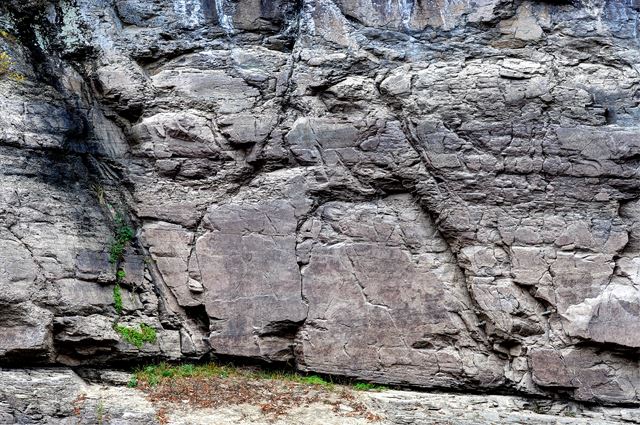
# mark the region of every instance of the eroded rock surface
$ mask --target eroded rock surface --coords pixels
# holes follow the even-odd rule
[[[416,393],[407,391],[359,392],[346,388],[336,389],[300,406],[293,405],[276,415],[265,413],[260,404],[260,396],[256,394],[256,401],[237,403],[214,407],[203,407],[184,400],[177,402],[150,399],[144,391],[126,386],[130,374],[108,370],[82,370],[82,377],[70,369],[34,369],[0,370],[3,385],[0,389],[0,422],[7,425],[20,424],[62,425],[100,423],[107,425],[142,425],[275,424],[281,425],[302,424],[364,425],[369,424],[393,425],[410,424],[424,425],[459,424],[478,424],[497,425],[502,424],[597,425],[640,424],[640,414],[637,409],[620,407],[595,407],[573,402],[556,402],[548,400],[534,400],[511,396],[500,396]],[[298,388],[285,395],[293,398],[301,396],[295,392],[314,391],[307,388]],[[350,405],[361,406],[367,410],[366,415],[355,411]]]
[[[640,403],[640,246],[638,70],[638,5],[623,1],[548,2],[511,0],[411,2],[332,0],[273,1],[145,0],[7,1],[0,6],[0,48],[11,56],[13,74],[0,79],[0,362],[80,365],[157,358],[178,360],[216,354],[289,362],[304,370],[421,387],[510,391],[604,403]],[[115,331],[114,324],[136,329],[143,323],[156,331],[155,341],[135,347]],[[125,224],[135,231],[121,258],[109,260],[116,232]],[[122,310],[114,301],[114,284],[121,286]]]

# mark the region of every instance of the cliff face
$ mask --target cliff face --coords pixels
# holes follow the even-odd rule
[[[63,0],[55,1],[3,1],[0,47],[12,57],[14,75],[0,80],[0,360],[5,364],[89,365],[155,358],[190,359],[210,353],[292,362],[298,369],[422,387],[553,394],[606,403],[640,403],[640,179],[638,6],[634,0],[532,1],[492,0],[379,1],[357,0]],[[156,329],[157,339],[136,348],[114,330],[114,323],[135,330],[142,323]],[[123,256],[113,254],[115,234],[129,227],[136,231]],[[113,299],[116,282],[121,289],[122,314]]]

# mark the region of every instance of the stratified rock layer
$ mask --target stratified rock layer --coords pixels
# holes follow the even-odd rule
[[[574,402],[531,399],[513,396],[414,393],[409,391],[357,392],[348,387],[337,387],[331,391],[318,392],[318,388],[311,385],[293,385],[289,381],[288,392],[277,393],[266,381],[248,381],[259,388],[260,383],[266,387],[253,400],[237,393],[238,400],[230,400],[222,406],[213,399],[214,407],[207,407],[207,398],[202,394],[193,394],[195,404],[185,400],[171,402],[161,398],[150,401],[147,393],[137,388],[125,387],[131,376],[126,373],[102,369],[98,370],[82,369],[80,375],[67,368],[41,368],[37,370],[12,369],[0,369],[3,385],[0,389],[0,422],[4,425],[21,424],[54,425],[91,424],[96,423],[127,425],[245,425],[286,425],[303,423],[313,425],[364,425],[373,423],[383,425],[472,425],[529,424],[552,425],[615,425],[640,423],[640,414],[636,408],[591,406]],[[311,402],[298,405],[293,401],[275,415],[264,409],[264,396],[272,393],[288,399],[307,399]],[[237,382],[230,378],[228,386],[245,388]],[[350,405],[356,404],[366,412],[355,411]]]
[[[507,0],[411,2],[330,1],[131,0],[9,1],[2,4],[0,47],[13,58],[12,70],[26,77],[5,76],[0,82],[0,361],[82,364],[161,358],[186,360],[210,353],[295,363],[298,369],[422,387],[511,391],[608,403],[640,403],[640,238],[638,6],[624,1],[541,2]],[[114,323],[136,329],[142,323],[156,329],[157,339],[137,349],[114,331]],[[123,258],[109,262],[115,231],[126,223],[137,231]],[[113,299],[117,268],[121,270],[122,314]]]

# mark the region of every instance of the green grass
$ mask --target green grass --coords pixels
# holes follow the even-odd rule
[[[130,379],[127,385],[129,388],[133,388],[137,387],[138,383],[138,380],[136,376],[134,374]]]
[[[135,387],[144,382],[153,388],[166,379],[175,379],[195,377],[200,378],[214,377],[221,378],[236,377],[257,380],[271,380],[293,382],[304,385],[321,387],[331,391],[335,389],[335,384],[317,375],[305,375],[289,371],[273,370],[263,370],[247,369],[230,365],[221,365],[214,363],[203,364],[199,365],[189,364],[175,365],[164,363],[149,365],[135,370],[128,384],[129,387]],[[346,384],[356,391],[384,391],[390,389],[386,386],[365,382],[352,382]]]
[[[137,347],[137,348],[141,348],[145,343],[155,343],[157,340],[157,335],[155,329],[145,324],[140,324],[140,331],[121,325],[115,325],[114,330],[127,342]]]
[[[269,371],[237,368],[230,365],[220,365],[215,363],[211,363],[199,365],[189,364],[173,365],[165,363],[160,363],[155,365],[149,365],[134,372],[133,378],[136,386],[139,382],[145,382],[152,386],[156,385],[160,382],[165,379],[197,377],[216,377],[220,378],[237,377],[260,380],[275,380],[293,382],[305,385],[319,386],[328,389],[332,389],[334,384],[316,375],[312,375],[308,376],[288,371]]]
[[[388,388],[382,385],[380,385],[369,383],[361,382],[357,382],[352,385],[354,390],[361,391],[381,391],[388,390]]]
[[[122,283],[126,277],[126,272],[122,269],[118,269],[116,273],[116,283],[114,287],[113,292],[114,307],[118,315],[122,315],[123,307],[122,297],[122,293],[120,283]]]
[[[116,283],[114,287],[113,292],[114,307],[118,315],[121,315],[123,310],[123,305],[121,289],[119,283]]]
[[[330,389],[334,387],[334,384],[325,380],[321,377],[316,375],[304,375],[288,371],[254,371],[246,373],[250,378],[257,379],[277,380],[284,381],[295,382],[301,384],[317,386],[321,386],[325,388]]]
[[[326,381],[321,377],[316,375],[306,376],[294,375],[292,376],[294,377],[293,381],[309,385],[321,386],[327,388],[331,388],[335,385],[331,382]]]
[[[109,260],[112,264],[116,264],[124,259],[124,252],[126,248],[133,239],[134,235],[134,230],[126,224],[123,217],[119,214],[115,217],[116,227],[114,234],[114,239],[109,248]]]
[[[221,365],[214,363],[203,364],[199,365],[189,364],[175,365],[164,363],[149,365],[135,371],[128,386],[137,386],[139,382],[144,382],[153,387],[166,379],[172,379],[196,377],[200,378],[213,377],[221,378],[236,377],[259,380],[274,380],[292,382],[304,385],[317,386],[329,390],[334,390],[335,384],[318,375],[304,375],[290,371],[274,370],[264,370],[246,369],[229,365]],[[351,382],[351,388],[357,391],[381,391],[388,390],[386,386],[363,382]]]
[[[116,273],[116,281],[119,282],[123,282],[126,277],[126,273],[123,269],[119,269]]]
[[[214,364],[196,365],[190,364],[174,365],[170,365],[166,363],[162,363],[155,365],[149,365],[136,371],[133,376],[136,378],[136,382],[144,381],[153,386],[157,385],[162,379],[167,378],[209,377],[219,377],[224,378],[238,374],[237,370],[230,366],[222,366]]]

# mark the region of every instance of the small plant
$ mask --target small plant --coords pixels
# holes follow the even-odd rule
[[[380,385],[373,384],[371,383],[358,382],[354,384],[353,385],[354,390],[361,391],[383,391],[388,389],[387,387]]]
[[[102,425],[103,424],[104,416],[104,402],[101,400],[99,400],[96,410],[96,417],[98,425]]]
[[[134,232],[132,228],[126,224],[122,216],[118,214],[115,219],[116,223],[116,227],[113,241],[109,249],[109,260],[112,264],[116,264],[124,258],[124,252],[126,248],[133,239],[134,235]]]
[[[119,269],[116,273],[116,281],[119,282],[123,282],[126,277],[126,273],[123,269]]]
[[[184,377],[193,376],[196,370],[193,364],[184,364],[179,367],[178,371],[180,376],[186,376]]]
[[[331,387],[333,384],[324,380],[322,377],[315,375],[310,375],[312,376],[307,376],[301,377],[300,382],[303,383],[310,385],[320,386],[327,387]]]
[[[116,283],[114,287],[113,292],[114,307],[118,315],[121,315],[123,310],[123,306],[121,288],[119,284],[120,283]]]
[[[116,284],[114,288],[114,301],[115,303],[118,299],[119,300],[121,306],[121,289],[120,284],[123,283],[125,278],[126,278],[126,274],[125,270],[121,269],[118,269],[116,273]]]
[[[137,375],[132,375],[130,379],[127,384],[128,387],[130,388],[134,388],[138,386],[138,380],[136,376]]]
[[[148,384],[152,387],[153,387],[157,386],[160,381],[160,377],[159,377],[156,375],[151,375],[148,380]]]
[[[0,52],[0,75],[4,76],[4,75],[8,74],[13,64],[13,61],[11,57],[7,52],[3,51],[4,52]]]
[[[97,198],[100,205],[106,205],[104,188],[99,184],[94,184],[93,183],[92,188]]]
[[[115,325],[114,330],[127,342],[133,345],[139,349],[146,343],[155,343],[157,340],[157,335],[155,329],[145,324],[140,324],[140,331],[121,325]]]
[[[22,82],[27,78],[22,74],[11,70],[14,64],[12,57],[6,52],[2,51],[0,54],[0,78],[5,76],[14,81],[18,82]]]
[[[283,381],[306,385],[320,386],[327,390],[333,390],[334,384],[317,375],[306,376],[291,371],[243,369],[228,365],[220,365],[215,363],[211,363],[199,365],[188,364],[172,365],[165,363],[160,363],[155,365],[149,365],[136,371],[135,374],[138,382],[155,383],[154,385],[166,379],[195,378],[227,378],[232,377],[244,379],[251,379],[275,381]]]
[[[239,376],[243,373],[231,366],[225,366],[212,363],[200,365],[187,364],[175,365],[171,365],[163,362],[156,365],[149,365],[134,372],[136,385],[143,384],[147,384],[153,388],[166,379],[205,378],[218,378],[225,379],[231,376]]]
[[[9,79],[19,83],[23,82],[26,80],[26,76],[20,73],[16,72],[11,72],[7,75]]]
[[[9,42],[15,43],[17,40],[15,36],[13,35],[8,31],[4,29],[0,29],[0,38],[2,38]]]

